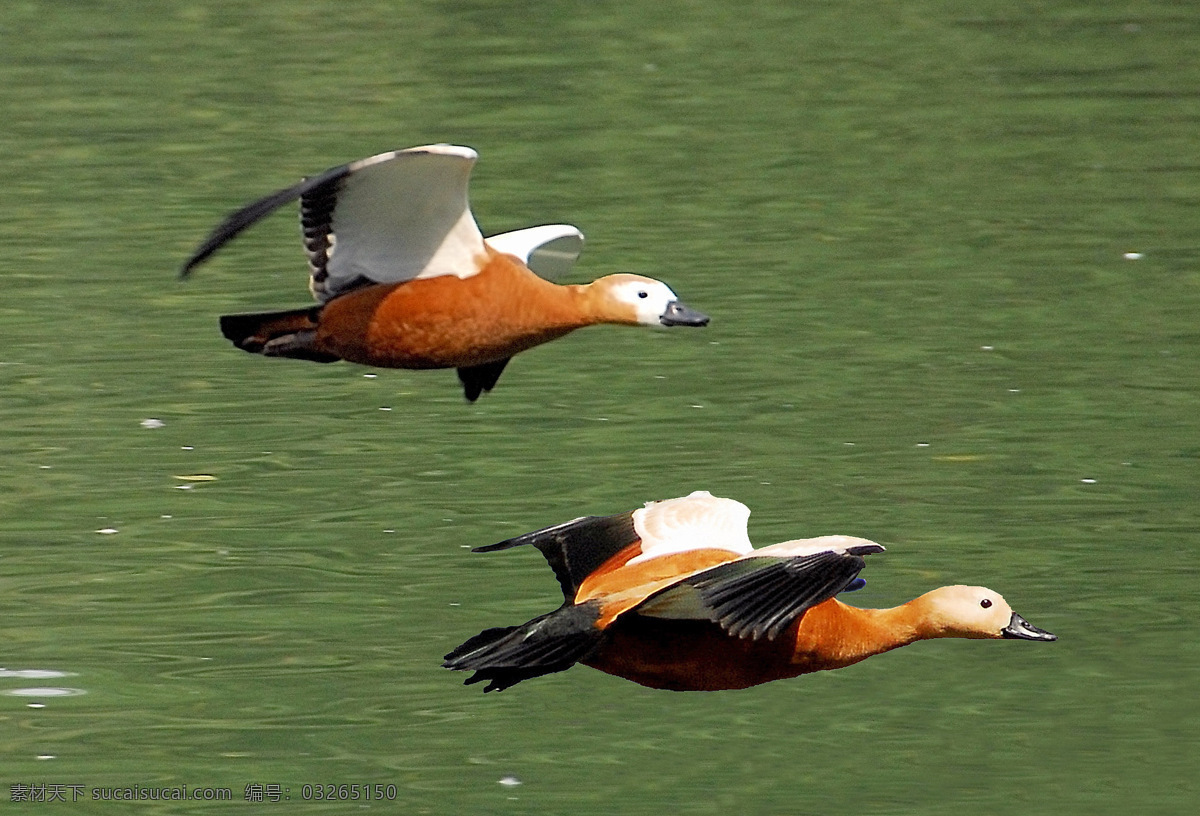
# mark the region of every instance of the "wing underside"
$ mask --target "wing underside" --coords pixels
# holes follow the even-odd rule
[[[383,153],[334,168],[264,197],[236,211],[220,223],[185,263],[181,274],[185,275],[246,229],[285,204],[300,198],[302,236],[312,275],[311,289],[322,302],[367,282],[386,283],[444,275],[467,277],[476,274],[486,261],[486,248],[469,206],[468,193],[469,177],[477,155],[471,148],[448,145],[431,145]]]

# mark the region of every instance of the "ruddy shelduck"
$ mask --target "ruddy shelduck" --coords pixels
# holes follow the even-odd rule
[[[220,223],[183,266],[183,277],[245,229],[288,202],[299,199],[302,234],[310,269],[310,289],[320,305],[283,311],[222,316],[222,334],[246,352],[324,362],[346,360],[372,366],[411,369],[456,368],[468,401],[493,388],[511,356],[589,325],[705,326],[709,317],[684,305],[664,282],[632,274],[612,274],[585,285],[559,285],[549,280],[571,268],[583,247],[583,233],[570,225],[546,225],[484,238],[468,205],[468,183],[477,152],[462,146],[432,145],[384,153],[336,167],[245,206]]]
[[[633,512],[604,517],[584,517],[475,550],[487,552],[530,544],[540,550],[557,576],[565,597],[563,605],[520,626],[486,629],[445,656],[444,667],[475,672],[466,683],[489,681],[484,691],[501,690],[526,679],[567,669],[577,662],[652,688],[679,690],[737,689],[820,670],[837,669],[918,640],[943,637],[1057,640],[1056,636],[1025,621],[997,592],[981,587],[948,585],[892,609],[864,609],[845,604],[834,596],[859,586],[865,556],[884,551],[883,546],[864,539],[838,535],[783,542],[755,550],[747,535],[748,508],[739,502],[698,491],[685,497],[651,503]]]

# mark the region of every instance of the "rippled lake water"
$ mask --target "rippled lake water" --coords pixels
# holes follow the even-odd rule
[[[142,802],[145,814],[246,810],[246,795],[278,793],[294,812],[322,785],[382,785],[384,812],[449,813],[1176,814],[1197,805],[1197,482],[1200,472],[1198,156],[1200,19],[1187,6],[1158,2],[984,6],[967,2],[574,4],[261,2],[65,3],[9,1],[0,10],[0,213],[0,390],[0,800],[39,783],[70,792],[135,787],[229,789],[233,801]],[[927,642],[845,669],[732,693],[654,692],[582,667],[485,696],[438,666],[447,650],[484,627],[520,622],[559,603],[557,583],[535,551],[472,555],[467,549],[584,514],[616,513],[699,488],[746,502],[756,544],[838,531],[886,543],[855,603],[892,606],[943,582],[989,584],[1060,642]],[[516,358],[492,395],[466,406],[451,372],[396,372],[255,358],[230,348],[215,329],[219,313],[305,304],[304,263],[290,214],[262,223],[183,284],[174,275],[189,251],[231,208],[302,176],[359,156],[438,140],[478,148],[474,212],[489,233],[555,220],[577,224],[589,237],[575,280],[621,271],[658,276],[714,320],[703,332],[591,329]],[[312,811],[345,812],[346,804],[308,802]]]

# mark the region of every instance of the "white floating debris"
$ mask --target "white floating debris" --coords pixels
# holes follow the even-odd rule
[[[1126,252],[1123,254],[1123,258],[1129,260],[1138,260],[1144,258],[1144,253],[1138,252]]]
[[[173,487],[174,489],[185,490],[191,490],[195,487],[195,483],[184,483],[186,484],[174,485]]]
[[[1098,481],[1093,478],[1084,478],[1079,481],[1085,484],[1094,484]]]
[[[106,527],[107,528],[102,528],[95,531],[96,533],[104,535],[108,535],[115,534],[119,532],[117,528]]]
[[[930,446],[930,443],[924,442],[918,442],[920,443],[916,443],[916,446],[921,448],[925,448]]]
[[[190,451],[194,450],[194,447],[189,445],[185,445],[187,446],[181,446],[181,450]]]
[[[986,351],[992,351],[994,350],[994,346],[990,345],[984,345],[980,347],[980,349]]]
[[[378,377],[378,375],[373,373],[368,373],[363,375],[364,378],[370,379],[374,379]]]
[[[2,693],[12,696],[33,697],[52,697],[75,696],[84,694],[84,690],[72,688],[42,687],[30,687],[6,690]]]
[[[37,709],[41,709],[45,708],[45,704],[41,703],[30,703],[26,705],[28,708]]]
[[[379,410],[382,411],[388,412],[392,411],[392,407],[380,407]]]
[[[38,755],[34,758],[40,761],[57,759],[57,755]]]
[[[501,785],[507,787],[513,787],[521,785],[523,783],[517,777],[509,775],[501,778],[498,782]]]
[[[141,427],[149,429],[155,429],[165,427],[165,422],[156,418],[147,418],[140,422]]]
[[[59,678],[68,676],[68,673],[56,670],[30,669],[11,670],[0,668],[0,678],[44,679],[51,678]]]

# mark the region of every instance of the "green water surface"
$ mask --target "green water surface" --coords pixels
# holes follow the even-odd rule
[[[1197,485],[1200,481],[1200,239],[1200,11],[1169,2],[598,2],[6,1],[0,8],[0,725],[0,798],[10,810],[119,813],[330,812],[594,814],[1183,814],[1200,805]],[[582,667],[485,696],[438,666],[444,652],[484,627],[517,623],[558,605],[559,587],[535,550],[472,556],[467,549],[584,514],[610,514],[700,488],[747,502],[756,544],[838,531],[884,542],[854,603],[887,607],[944,583],[986,583],[1060,642],[926,642],[849,668],[731,693],[655,692]],[[174,273],[194,245],[232,208],[311,172],[377,151],[437,141],[475,146],[474,211],[488,233],[553,221],[577,224],[589,238],[575,281],[619,271],[659,276],[714,321],[701,332],[594,328],[517,357],[491,395],[467,406],[451,372],[402,372],[255,358],[232,349],[215,330],[220,313],[306,304],[304,263],[291,213],[267,220],[182,284]],[[91,802],[92,787],[228,787],[232,802]],[[304,785],[393,784],[395,800],[304,804]],[[76,804],[9,804],[14,784],[81,785]],[[279,785],[288,803],[247,804],[247,785]]]

